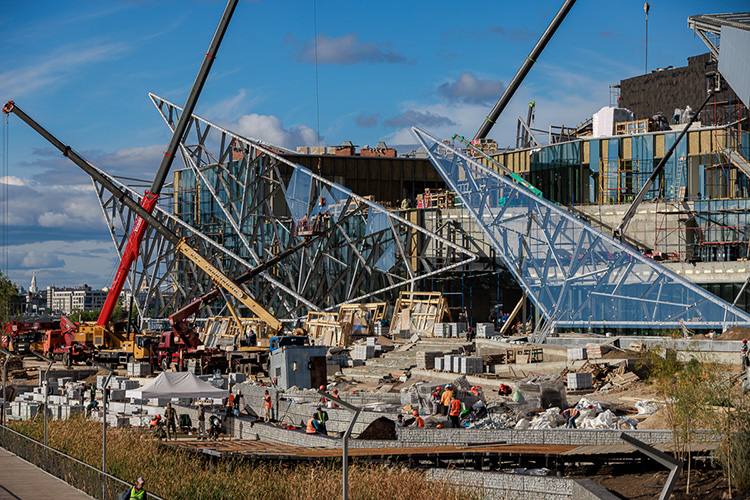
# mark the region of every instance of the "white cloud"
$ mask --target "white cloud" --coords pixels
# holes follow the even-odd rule
[[[245,115],[240,118],[237,124],[230,127],[229,128],[244,136],[261,140],[270,144],[293,149],[297,146],[314,145],[318,145],[318,135],[312,128],[302,125],[290,128],[285,128],[278,117],[271,115],[261,115],[255,114]]]
[[[122,43],[98,43],[89,40],[85,45],[67,45],[48,52],[48,59],[28,61],[23,67],[13,67],[14,60],[6,61],[5,67],[10,69],[0,73],[0,95],[7,95],[16,98],[34,93],[69,78],[79,76],[83,65],[105,61],[109,61],[129,49],[129,45]]]

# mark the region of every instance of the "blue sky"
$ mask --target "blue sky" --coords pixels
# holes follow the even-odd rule
[[[409,126],[416,125],[447,139],[454,133],[472,136],[560,6],[563,0],[527,2],[339,2],[323,0],[311,1],[240,1],[195,112],[239,133],[290,148],[302,145],[336,145],[348,140],[362,146],[384,141],[402,153],[414,148]],[[0,21],[0,57],[0,101],[10,100],[93,163],[112,174],[145,179],[150,184],[170,135],[147,96],[149,91],[183,105],[224,8],[225,1],[40,1],[6,3]],[[0,179],[8,187],[8,247],[3,249],[10,278],[27,288],[33,271],[40,286],[109,285],[116,265],[116,255],[90,180],[15,116],[9,117],[8,176]],[[642,1],[578,0],[490,135],[503,146],[514,142],[516,116],[524,114],[529,101],[536,100],[536,126],[576,125],[609,102],[609,85],[644,72],[645,25]],[[724,1],[706,2],[653,0],[649,17],[648,68],[687,65],[687,57],[707,51],[687,27],[688,15],[747,10],[745,1]],[[318,38],[317,90],[314,48],[315,18]]]

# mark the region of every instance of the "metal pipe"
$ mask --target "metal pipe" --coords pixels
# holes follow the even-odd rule
[[[54,360],[34,350],[30,350],[31,353],[41,359],[48,362],[48,365],[44,373],[44,445],[47,446],[47,425],[48,403],[48,394],[49,390],[48,379],[49,370],[54,362]]]
[[[2,399],[2,412],[0,415],[2,419],[1,425],[5,426],[5,416],[6,410],[5,406],[6,402],[7,371],[7,365],[10,359],[12,354],[8,351],[0,347],[0,353],[5,354],[5,360],[3,364]]]
[[[474,140],[486,138],[497,119],[509,102],[537,59],[568,13],[574,4],[576,0],[566,0],[531,52],[526,58],[518,71],[475,135]]]
[[[104,384],[102,401],[103,403],[103,437],[102,460],[102,470],[106,475],[106,440],[107,418],[108,388],[112,376],[114,372],[112,369],[93,360],[91,360],[92,365],[109,372]],[[105,493],[106,481],[103,480],[102,485],[102,498],[106,498]]]
[[[358,417],[362,409],[342,400],[338,397],[332,395],[324,391],[318,390],[317,392],[321,395],[336,402],[354,414],[344,434],[342,444],[342,481],[343,485],[342,498],[344,500],[348,500],[348,441]]]

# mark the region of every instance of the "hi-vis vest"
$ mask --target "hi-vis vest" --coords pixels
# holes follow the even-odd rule
[[[134,485],[131,489],[129,499],[131,500],[135,499],[140,500],[144,498],[145,498],[145,488],[141,489],[140,491],[136,491],[136,487]]]
[[[315,428],[314,422],[315,418],[310,418],[307,423],[306,432],[307,433],[313,434],[317,433],[316,426]]]
[[[451,400],[449,415],[452,416],[457,416],[460,414],[461,408],[461,404],[460,400],[456,399]]]

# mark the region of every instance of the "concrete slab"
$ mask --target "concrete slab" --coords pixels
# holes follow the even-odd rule
[[[0,447],[0,500],[46,500],[52,498],[63,498],[75,500],[94,500],[92,497],[74,488],[65,482],[51,475]]]

